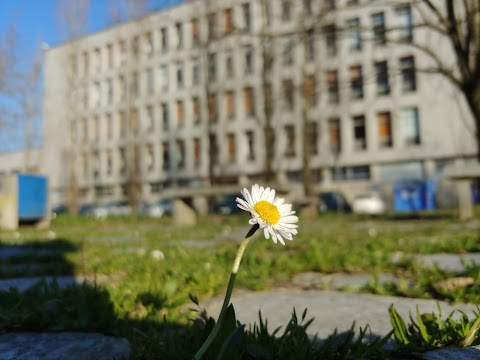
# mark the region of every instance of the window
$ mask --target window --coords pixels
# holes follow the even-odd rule
[[[184,86],[183,66],[183,63],[179,62],[176,66],[176,75],[177,85],[177,89],[182,89]]]
[[[113,171],[113,161],[112,150],[108,149],[105,152],[106,163],[107,173],[108,176],[112,175]]]
[[[109,68],[112,68],[113,66],[113,45],[111,44],[107,44],[107,64]]]
[[[363,98],[363,84],[362,67],[360,66],[351,66],[349,69],[351,88],[351,98],[354,99],[359,99]]]
[[[304,79],[304,97],[308,105],[312,106],[315,105],[316,101],[316,86],[315,75],[311,74],[312,75],[306,75]]]
[[[113,137],[113,122],[112,115],[109,113],[107,113],[106,116],[107,133],[107,137],[108,139],[112,139]]]
[[[234,163],[236,158],[236,151],[235,134],[231,133],[228,133],[227,136],[227,149],[228,159],[229,163]]]
[[[139,38],[138,36],[134,36],[132,40],[132,42],[131,47],[133,56],[136,57],[139,55]]]
[[[290,21],[291,19],[292,10],[291,8],[291,4],[290,0],[282,0],[281,6],[282,12],[282,20],[285,21]]]
[[[126,99],[127,85],[125,79],[126,78],[122,75],[120,75],[119,78],[120,97],[120,101],[124,101]]]
[[[200,33],[199,22],[197,18],[193,18],[191,20],[192,41],[193,46],[194,45],[198,45],[200,42]]]
[[[107,94],[107,102],[110,106],[113,102],[113,84],[112,79],[108,79],[106,80]]]
[[[215,134],[209,134],[209,153],[211,162],[213,165],[217,165],[218,163],[218,146],[217,139]]]
[[[192,80],[194,85],[198,85],[200,82],[200,60],[198,57],[194,57],[192,60]]]
[[[285,156],[288,157],[295,157],[296,152],[295,149],[295,145],[296,141],[295,136],[295,127],[292,125],[286,125],[284,129],[285,129],[286,145],[285,152]]]
[[[418,109],[415,107],[409,107],[400,110],[400,131],[403,145],[407,146],[420,144],[420,131],[418,113]]]
[[[84,153],[80,155],[80,160],[82,172],[82,175],[83,179],[87,179],[88,175],[88,166],[87,155]]]
[[[101,102],[101,89],[100,84],[99,82],[95,82],[93,87],[92,98],[91,96],[92,103],[95,107],[99,107]]]
[[[283,91],[284,102],[288,110],[293,110],[294,106],[294,90],[293,81],[290,79],[284,79],[282,83]]]
[[[177,49],[182,49],[184,41],[183,40],[183,28],[182,23],[178,22],[175,25],[176,36],[177,42]]]
[[[118,44],[119,44],[119,54],[120,60],[119,62],[122,67],[125,63],[127,59],[127,50],[126,41],[124,40],[120,40]]]
[[[353,125],[354,149],[357,150],[364,150],[367,148],[366,135],[366,130],[365,117],[362,115],[358,116],[353,117]]]
[[[244,27],[245,31],[251,31],[252,26],[251,19],[251,11],[250,4],[248,3],[244,3],[243,5],[242,3],[242,8]]]
[[[396,14],[396,26],[398,29],[398,40],[408,42],[412,42],[413,38],[413,23],[412,18],[411,9],[410,5],[406,5],[397,8],[395,12]]]
[[[313,11],[312,4],[312,0],[303,0],[303,7],[305,14],[310,15],[312,15]]]
[[[385,26],[384,13],[382,12],[380,13],[376,13],[371,16],[373,25],[373,39],[375,44],[380,45],[384,45],[386,42],[386,31]]]
[[[154,53],[154,50],[153,37],[151,32],[147,32],[145,35],[144,44],[144,51],[147,57],[152,57]]]
[[[245,70],[245,74],[249,74],[253,73],[254,69],[253,56],[253,49],[252,45],[245,45],[243,48],[244,58]]]
[[[254,92],[252,87],[246,87],[243,89],[244,101],[244,105],[245,113],[249,116],[253,116],[255,115],[254,96]]]
[[[169,129],[170,118],[169,120],[169,108],[167,103],[163,103],[162,105],[161,103],[162,117],[162,121],[164,131]]]
[[[328,120],[328,127],[329,143],[330,151],[335,155],[341,152],[342,145],[341,140],[341,136],[340,119],[338,118],[332,118]]]
[[[392,146],[392,134],[391,117],[390,112],[377,112],[378,131],[379,145],[383,148]]]
[[[198,97],[193,97],[192,100],[193,118],[194,124],[199,124],[201,121],[201,112],[200,101]]]
[[[339,101],[339,95],[338,78],[338,74],[337,70],[329,70],[331,71],[327,71],[326,76],[328,99],[330,103],[338,103]]]
[[[285,36],[281,38],[281,51],[282,61],[284,65],[289,65],[293,64],[293,60],[294,56],[293,51],[293,40],[291,36]]]
[[[234,92],[230,90],[228,91],[226,91],[224,96],[225,102],[225,107],[226,115],[228,119],[233,119],[235,116],[235,109],[234,96]]]
[[[168,170],[170,166],[170,157],[169,146],[168,142],[163,142],[162,145],[162,169],[164,170]]]
[[[139,77],[137,72],[133,72],[131,76],[132,77],[131,82],[131,91],[134,98],[138,98],[139,94]]]
[[[101,49],[99,48],[95,48],[94,52],[95,60],[95,69],[97,73],[101,72]]]
[[[360,19],[358,18],[355,18],[347,20],[347,32],[348,46],[349,50],[353,52],[356,51],[360,51],[362,47],[361,37],[360,24]]]
[[[208,108],[209,120],[212,122],[216,122],[217,120],[217,99],[216,94],[209,94],[208,97]]]
[[[137,135],[139,131],[139,113],[137,109],[134,109],[130,111],[130,128],[132,132],[132,134]]]
[[[380,62],[376,62],[375,65],[376,80],[377,90],[377,95],[388,95],[390,92],[389,78],[388,67],[387,61],[382,61]]]
[[[126,165],[127,161],[126,156],[126,149],[122,147],[119,148],[120,168],[119,166],[120,174],[122,176],[126,174],[126,169],[127,169]]]
[[[336,26],[333,24],[329,25],[327,25],[324,29],[325,42],[326,46],[326,52],[328,56],[335,56],[337,52],[337,41]]]
[[[98,151],[96,149],[92,154],[92,164],[93,176],[96,181],[100,176],[100,155]]]
[[[93,140],[97,142],[99,141],[100,137],[100,123],[98,115],[93,118]]]
[[[147,86],[147,94],[149,95],[153,95],[155,91],[155,84],[154,77],[154,73],[152,69],[148,69],[146,70]]]
[[[325,10],[332,10],[336,8],[336,0],[324,0],[324,6]]]
[[[400,63],[402,82],[402,88],[403,92],[412,92],[416,90],[416,80],[415,65],[413,56],[409,56],[400,59]]]
[[[153,144],[147,144],[146,147],[146,165],[147,171],[152,172],[154,169],[155,160],[154,157],[154,148]]]
[[[210,81],[214,81],[216,78],[217,67],[216,58],[216,53],[210,53],[208,57],[208,63],[209,75],[209,79]]]
[[[308,150],[311,155],[316,155],[318,152],[318,124],[315,122],[310,122],[306,124],[306,135],[307,139]]]
[[[160,78],[161,88],[163,91],[167,91],[169,87],[169,76],[168,69],[167,65],[162,65],[160,68]]]
[[[230,78],[234,77],[234,70],[233,59],[233,55],[231,50],[227,50],[225,53],[225,57],[226,65],[225,63],[226,73],[227,77]]]
[[[308,61],[313,61],[315,58],[315,34],[313,29],[309,29],[306,33],[305,48],[304,50],[305,54],[305,59]]]
[[[88,75],[89,70],[88,57],[88,53],[86,52],[84,52],[82,56],[83,58],[83,75]]]
[[[165,53],[167,52],[169,47],[168,34],[168,28],[164,27],[160,29],[161,52]]]
[[[210,39],[214,39],[216,35],[216,14],[214,13],[209,13],[207,16],[208,37]]]
[[[201,142],[200,138],[194,138],[193,141],[193,147],[194,155],[193,153],[194,165],[195,167],[199,167],[201,163]]]
[[[184,104],[182,100],[178,100],[176,101],[177,119],[177,127],[183,127],[184,123]]]
[[[149,105],[148,107],[147,105],[145,112],[146,116],[145,117],[145,122],[144,129],[149,133],[153,131],[154,127],[154,111],[153,106]]]
[[[247,130],[245,133],[246,138],[247,142],[247,160],[252,161],[256,160],[255,159],[254,139],[254,132],[250,130]]]
[[[224,10],[225,26],[225,33],[228,34],[232,32],[233,30],[233,12],[231,8],[228,8]]]
[[[128,128],[127,120],[127,116],[125,111],[120,111],[119,115],[119,119],[120,125],[119,123],[120,133],[120,137],[126,137],[127,133],[127,126]]]

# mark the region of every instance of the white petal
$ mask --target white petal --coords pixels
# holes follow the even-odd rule
[[[255,218],[251,218],[249,221],[249,224],[252,225],[256,224],[257,222]]]
[[[267,227],[265,228],[264,229],[264,235],[266,239],[269,239],[270,235]]]
[[[273,189],[271,189],[270,193],[269,193],[267,198],[266,200],[273,204],[273,203],[275,196],[275,190]]]
[[[289,216],[282,217],[281,220],[282,223],[295,223],[299,221],[298,217],[293,215],[289,215]]]

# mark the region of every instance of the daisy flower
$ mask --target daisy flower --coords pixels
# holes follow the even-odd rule
[[[271,236],[275,244],[278,240],[281,244],[285,245],[284,239],[288,240],[292,240],[294,235],[298,234],[297,227],[298,217],[294,215],[296,211],[292,211],[292,205],[285,203],[284,198],[275,197],[275,190],[269,187],[265,188],[255,183],[250,191],[245,188],[241,191],[244,199],[236,197],[237,206],[241,209],[250,212],[252,218],[248,221],[252,225],[257,224],[264,231],[264,235],[268,240]]]

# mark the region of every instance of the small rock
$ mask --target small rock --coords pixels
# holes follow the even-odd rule
[[[475,280],[471,277],[454,277],[456,278],[452,278],[440,281],[433,284],[434,289],[440,292],[445,293],[450,293],[455,291],[459,289],[460,288],[464,288],[469,287],[475,284]]]
[[[156,249],[151,252],[151,255],[154,259],[159,260],[164,260],[165,258],[165,257],[164,253],[160,250]]]

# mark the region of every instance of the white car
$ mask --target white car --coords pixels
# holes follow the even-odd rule
[[[353,201],[352,206],[353,212],[359,214],[378,215],[383,213],[386,211],[386,207],[385,203],[382,199],[379,194],[375,193],[364,193],[366,194],[361,194],[355,197]]]

